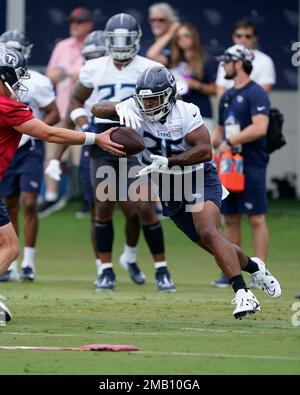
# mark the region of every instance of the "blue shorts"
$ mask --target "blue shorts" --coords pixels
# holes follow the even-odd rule
[[[217,172],[214,166],[210,163],[205,163],[204,170],[204,201],[211,201],[221,210],[222,194],[222,186],[219,179]],[[180,230],[190,238],[193,242],[197,242],[201,240],[201,236],[197,232],[193,220],[192,213],[186,211],[186,203],[187,202],[183,201],[180,206],[177,212],[169,217],[172,219],[172,220]]]
[[[44,142],[35,139],[34,142],[29,141],[18,149],[13,159],[0,184],[0,197],[7,197],[19,195],[22,192],[39,193],[43,177],[44,169]]]
[[[266,166],[259,167],[244,163],[245,183],[245,190],[240,193],[230,193],[228,197],[223,201],[221,210],[223,215],[240,214],[254,215],[265,214],[267,211],[267,202],[266,179]]]
[[[90,205],[94,205],[94,194],[92,185],[91,181],[90,162],[90,147],[88,146],[83,146],[81,150],[81,154],[79,172],[80,179],[83,191],[84,200]]]
[[[10,223],[10,220],[5,206],[3,202],[0,199],[0,227],[1,227]]]

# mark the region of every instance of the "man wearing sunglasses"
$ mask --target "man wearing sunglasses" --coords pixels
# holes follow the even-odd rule
[[[169,65],[171,56],[170,45],[171,40],[172,40],[179,25],[178,18],[175,11],[170,4],[166,3],[158,3],[149,7],[149,21],[152,33],[154,37],[149,42],[145,43],[144,47],[141,52],[142,55],[161,63],[166,67]]]
[[[232,37],[234,44],[243,45],[248,49],[253,51],[255,57],[252,64],[253,68],[252,72],[250,76],[252,80],[259,84],[266,92],[270,92],[273,86],[276,82],[276,77],[274,64],[271,58],[267,55],[255,48],[258,39],[258,35],[256,27],[254,23],[244,19],[243,21],[237,22],[234,28]],[[220,65],[218,69],[216,82],[217,88],[217,95],[219,100],[226,90],[233,87],[233,81],[226,78],[224,68]]]

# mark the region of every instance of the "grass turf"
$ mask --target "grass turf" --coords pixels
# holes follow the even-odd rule
[[[229,305],[233,296],[232,289],[213,289],[209,283],[220,274],[212,258],[193,244],[168,220],[163,222],[169,267],[177,287],[177,294],[159,294],[156,288],[152,261],[142,236],[139,243],[138,260],[147,277],[145,286],[139,286],[132,283],[127,274],[117,263],[122,248],[124,223],[121,213],[117,210],[114,223],[116,239],[114,253],[115,270],[117,275],[117,286],[114,292],[95,293],[93,283],[95,276],[94,258],[89,246],[89,219],[77,220],[74,215],[77,204],[70,204],[66,209],[41,221],[37,258],[37,280],[33,283],[14,283],[0,284],[0,294],[5,294],[8,298],[7,304],[13,313],[15,319],[5,327],[0,327],[0,345],[68,346],[73,347],[94,343],[128,344],[140,347],[141,351],[132,353],[45,351],[14,351],[0,350],[0,374],[300,374],[300,327],[293,327],[291,306],[295,302],[294,295],[300,293],[299,252],[300,202],[276,202],[271,204],[268,219],[271,236],[269,266],[283,284],[283,296],[278,300],[270,300],[259,289],[255,292],[262,305],[262,312],[242,321],[236,321],[232,316],[233,306]],[[249,227],[244,223],[244,250],[251,256],[251,240]]]

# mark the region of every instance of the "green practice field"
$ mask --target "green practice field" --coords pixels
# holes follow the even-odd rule
[[[140,352],[91,352],[0,350],[0,374],[228,374],[300,374],[300,326],[292,326],[294,295],[300,292],[300,202],[271,202],[269,220],[271,238],[269,267],[282,283],[284,295],[278,300],[271,300],[259,290],[254,291],[262,305],[262,311],[242,321],[235,320],[232,315],[233,307],[230,303],[234,295],[231,289],[214,289],[209,283],[219,275],[219,271],[212,258],[182,235],[168,219],[163,222],[169,267],[177,288],[177,294],[160,294],[155,287],[153,264],[142,235],[138,250],[138,261],[147,277],[145,286],[138,286],[132,283],[127,274],[118,264],[118,258],[123,246],[123,217],[118,210],[115,216],[115,230],[116,238],[114,256],[117,285],[115,291],[96,293],[94,289],[95,271],[94,258],[89,245],[89,219],[75,219],[75,214],[78,204],[72,203],[66,209],[41,221],[37,260],[37,280],[33,283],[18,283],[0,284],[0,293],[8,297],[7,304],[15,317],[6,327],[0,327],[0,345],[11,346],[61,346],[76,347],[87,344],[105,343],[134,345],[140,347]],[[252,255],[249,227],[244,223],[244,250]]]

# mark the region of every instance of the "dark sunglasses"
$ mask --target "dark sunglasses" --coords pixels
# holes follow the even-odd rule
[[[169,20],[162,18],[151,18],[149,19],[151,23],[155,22],[159,22],[161,23],[166,22]]]
[[[244,37],[244,38],[248,39],[252,39],[254,36],[255,35],[245,34],[237,34],[236,32],[235,37],[239,38],[239,39]]]

